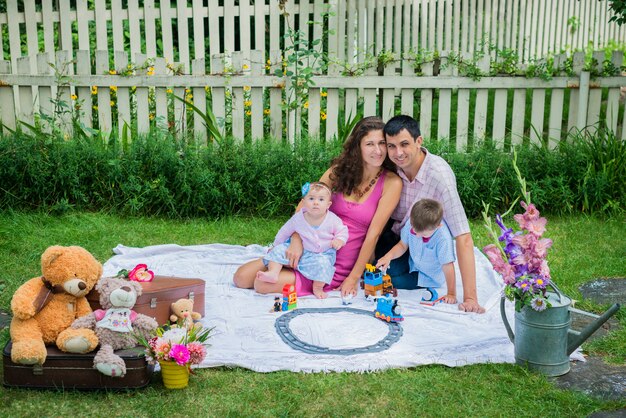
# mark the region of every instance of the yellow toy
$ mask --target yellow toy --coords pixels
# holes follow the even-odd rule
[[[173,313],[170,317],[170,323],[179,325],[177,327],[185,327],[189,330],[194,328],[198,329],[202,328],[202,324],[194,321],[201,319],[201,314],[193,311],[193,300],[189,299],[180,299],[170,305]]]
[[[11,360],[15,363],[26,364],[44,364],[47,354],[45,345],[56,344],[62,351],[76,353],[85,353],[94,349],[98,344],[98,339],[92,330],[84,329],[77,330],[69,328],[75,319],[93,312],[85,297],[98,281],[102,273],[102,265],[84,248],[76,246],[52,246],[45,250],[41,258],[41,267],[42,275],[29,280],[20,286],[13,295],[11,302],[13,317],[10,327],[10,335],[12,342]]]

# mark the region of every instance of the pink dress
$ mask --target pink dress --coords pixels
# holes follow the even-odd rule
[[[366,235],[381,198],[386,173],[384,170],[369,197],[363,203],[357,203],[346,201],[341,193],[333,193],[332,198],[332,203],[330,210],[338,216],[348,228],[349,233],[349,237],[345,246],[338,250],[335,265],[335,273],[330,284],[323,286],[326,292],[337,289],[350,273],[357,259]],[[294,271],[296,277],[295,282],[296,290],[298,296],[312,295],[312,281],[301,275],[298,271]]]

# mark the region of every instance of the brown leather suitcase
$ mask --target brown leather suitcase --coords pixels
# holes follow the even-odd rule
[[[192,299],[194,302],[194,311],[199,313],[204,317],[205,291],[205,281],[201,279],[189,278],[180,278],[168,276],[155,276],[151,282],[142,282],[143,293],[138,299],[133,308],[134,311],[155,318],[160,326],[167,323],[171,314],[171,304],[179,299],[184,298]],[[101,309],[99,301],[99,293],[94,289],[86,296],[93,310]]]
[[[143,347],[116,351],[125,361],[127,369],[127,374],[123,378],[105,376],[92,367],[96,351],[85,354],[77,354],[65,353],[53,346],[47,347],[47,357],[44,365],[24,365],[13,363],[10,356],[12,344],[9,340],[3,351],[3,364],[4,386],[9,387],[44,389],[50,388],[59,389],[100,390],[120,390],[141,388],[146,386],[150,383],[154,367],[146,361]]]

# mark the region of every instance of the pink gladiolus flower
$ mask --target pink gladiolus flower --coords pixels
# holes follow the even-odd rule
[[[171,347],[170,354],[170,358],[174,360],[178,365],[184,365],[188,363],[190,358],[190,353],[186,346],[181,344],[177,344]]]
[[[524,214],[524,218],[528,220],[533,220],[538,219],[540,214],[539,212],[534,205],[535,204],[525,204],[527,203],[523,201],[522,200],[521,205],[526,211]]]
[[[553,241],[550,239],[545,238],[536,241],[534,249],[534,252],[537,258],[545,258],[547,254],[547,249],[551,248]],[[531,234],[530,236],[535,236]]]

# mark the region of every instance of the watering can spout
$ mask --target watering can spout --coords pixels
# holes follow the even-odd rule
[[[570,311],[572,311],[597,318],[596,320],[579,332],[570,329],[568,333],[568,343],[567,354],[570,354],[578,347],[609,319],[613,315],[620,309],[620,305],[616,303],[600,316],[599,316],[575,309],[570,308]]]

